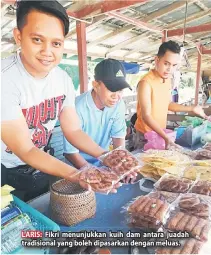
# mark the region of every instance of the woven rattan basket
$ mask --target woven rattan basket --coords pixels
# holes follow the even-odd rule
[[[71,226],[76,224],[86,219],[90,218],[94,216],[96,211],[96,199],[94,191],[88,191],[84,189],[78,184],[70,182],[64,179],[61,180],[57,181],[51,185],[50,194],[50,210],[52,219],[61,224]]]

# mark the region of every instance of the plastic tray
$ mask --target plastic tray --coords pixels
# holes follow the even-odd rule
[[[31,219],[32,223],[36,230],[39,230],[43,232],[46,231],[60,231],[60,227],[54,222],[38,211],[32,207],[15,196],[13,194],[14,204],[16,205],[23,211],[21,212],[27,213]],[[13,252],[12,254],[49,254],[50,248],[48,247],[28,248],[22,247],[24,248],[18,249],[19,250]]]

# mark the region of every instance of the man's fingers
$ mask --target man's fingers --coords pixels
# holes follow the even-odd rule
[[[90,185],[86,182],[82,181],[79,182],[79,183],[81,187],[89,191],[93,190],[92,189]]]

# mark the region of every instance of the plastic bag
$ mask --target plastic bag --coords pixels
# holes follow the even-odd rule
[[[164,150],[165,148],[165,140],[161,137],[155,132],[154,131],[150,131],[146,133],[145,133],[144,137],[149,141],[144,145],[144,149],[145,151],[151,149],[155,149]],[[165,129],[164,130],[164,131],[170,139],[174,142],[176,138],[176,132],[171,130]]]
[[[200,180],[211,181],[211,166],[208,165],[208,162],[206,166],[206,162],[205,161],[205,165],[194,165],[187,167],[186,168],[184,171],[183,177],[196,181],[194,180]]]
[[[163,201],[157,198],[153,198],[147,195],[145,196],[141,196],[131,203],[129,205],[127,208],[128,217],[128,221],[130,224],[130,226],[141,228],[148,228],[157,229],[161,227],[164,221],[164,217],[168,209],[169,204],[165,201]]]
[[[190,180],[185,178],[180,178],[173,175],[167,174],[166,174],[162,176],[161,179],[154,184],[154,187],[159,190],[172,192],[179,193],[184,193],[188,192],[191,187],[191,186],[193,183],[194,182]]]
[[[174,203],[173,203],[176,208],[182,212],[200,218],[207,220],[211,220],[211,198],[206,199],[205,197],[198,194],[190,193],[186,194],[182,194],[176,199]]]
[[[210,196],[211,196],[211,182],[207,181],[200,180],[196,180],[193,184],[189,191],[190,192],[194,193],[199,194]]]
[[[211,159],[211,150],[210,150],[204,148],[196,150],[196,152],[195,159],[198,160]]]
[[[147,195],[153,198],[158,198],[163,201],[165,201],[170,204],[172,203],[179,197],[180,193],[176,193],[164,191],[152,190],[154,191],[152,191]]]
[[[105,154],[100,157],[99,159],[102,163],[104,165],[108,167],[113,172],[121,179],[128,175],[129,173],[134,171],[141,167],[141,163],[139,161],[135,156],[125,149],[123,149],[120,147]]]
[[[91,189],[92,190],[96,192],[107,194],[111,192],[111,191],[119,181],[120,180],[118,176],[114,173],[107,169],[107,170],[102,168],[98,168],[90,164],[83,167],[79,173],[79,180],[87,183]]]
[[[155,167],[162,169],[178,165],[180,165],[185,164],[183,165],[189,164],[193,161],[192,160],[189,156],[184,154],[181,152],[173,150],[155,150],[151,149],[143,153],[139,156],[142,161],[147,164],[149,164]]]
[[[211,142],[209,142],[205,144],[202,148],[207,150],[211,151]]]
[[[173,232],[185,232],[185,231],[190,234],[190,236],[195,238],[201,241],[207,241],[209,236],[211,227],[210,222],[211,221],[207,220],[191,215],[187,213],[182,212],[179,208],[175,208],[172,203],[172,208],[167,214],[167,215],[164,227],[169,230]]]

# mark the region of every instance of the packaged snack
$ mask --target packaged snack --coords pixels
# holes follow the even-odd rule
[[[162,170],[152,166],[149,165],[145,165],[139,169],[139,173],[145,177],[147,177],[152,178],[156,180],[160,179],[160,176],[163,176],[161,175],[166,173],[165,171],[163,172]]]
[[[208,160],[204,159],[206,160],[195,160],[191,163],[195,166],[205,166],[210,167],[211,170],[211,160]]]
[[[161,179],[154,184],[154,187],[159,190],[172,192],[179,193],[184,193],[188,192],[188,191],[193,183],[194,182],[190,180],[185,178],[180,178],[173,175],[167,174],[166,174],[162,176]]]
[[[200,180],[211,181],[211,166],[206,166],[206,162],[204,166],[197,165],[193,165],[185,168],[184,172],[183,177],[193,180]]]
[[[185,239],[180,239],[179,241],[181,245],[182,246],[176,247],[160,247],[156,249],[156,253],[154,254],[199,254],[202,250],[202,246],[203,248],[204,243],[193,238],[189,238]]]
[[[192,193],[187,193],[189,194],[182,194],[177,198],[173,204],[178,210],[184,213],[194,216],[207,220],[211,220],[211,198],[209,202],[209,200],[204,198],[204,196]]]
[[[181,211],[178,209],[173,208],[170,212],[168,212],[165,228],[173,232],[185,232],[185,231],[190,234],[190,236],[195,238],[201,241],[207,241],[209,236],[211,227],[210,222],[209,220],[206,220],[189,214]]]
[[[164,191],[154,190],[147,195],[153,198],[157,198],[163,201],[165,201],[170,204],[172,203],[179,197],[180,193],[176,193]]]
[[[127,211],[129,218],[128,216],[128,221],[133,227],[150,228],[157,229],[161,226],[162,226],[164,219],[164,217],[168,209],[169,204],[165,201],[159,200],[161,199],[151,197],[147,195],[148,196],[141,196],[139,197],[128,206]]]
[[[211,142],[206,143],[203,147],[203,149],[205,149],[211,151]]]
[[[155,167],[158,167],[162,169],[168,167],[191,162],[191,158],[188,156],[178,151],[168,150],[153,150],[151,149],[142,154],[141,153],[140,159],[144,162],[148,164],[150,164]]]
[[[190,192],[204,195],[211,196],[211,183],[210,181],[206,181],[200,180],[199,181],[195,181],[190,190]]]
[[[197,149],[195,159],[198,160],[211,159],[211,150],[210,150],[203,148],[198,150]]]
[[[119,177],[122,179],[123,178],[128,174],[133,171],[137,170],[141,165],[140,163],[134,155],[129,152],[125,149],[118,148],[116,149],[111,151],[106,154],[102,155],[99,159],[102,161],[103,165],[107,166],[113,172]]]
[[[115,186],[119,181],[120,180],[118,176],[114,173],[109,170],[98,168],[92,165],[87,165],[81,170],[80,175],[79,177],[80,181],[84,181],[84,182],[88,183],[92,190],[96,192],[108,194]]]

